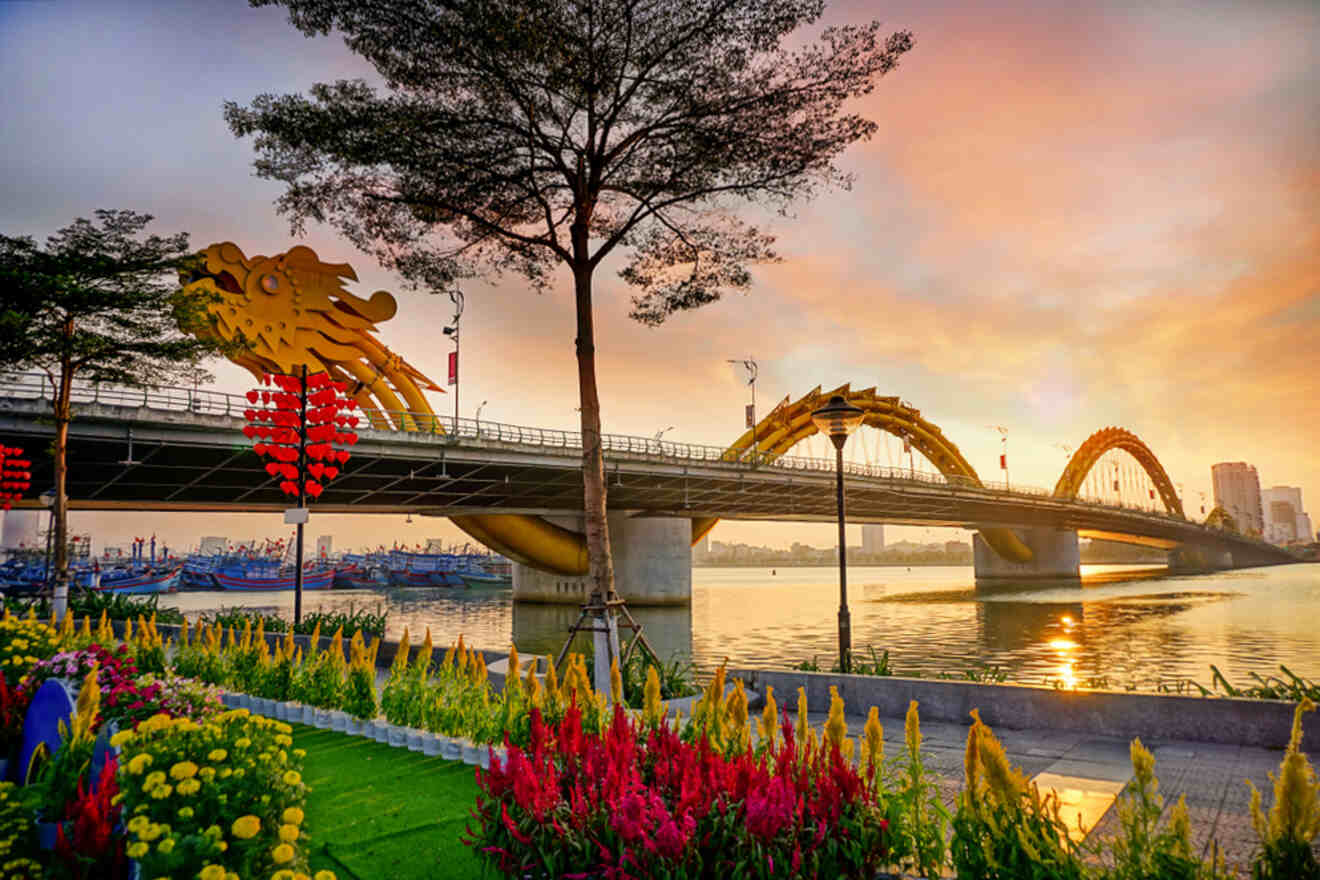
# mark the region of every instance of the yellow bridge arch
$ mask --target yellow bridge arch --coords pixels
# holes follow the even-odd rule
[[[1094,432],[1074,453],[1057,482],[1053,492],[1055,498],[1071,500],[1076,498],[1088,474],[1103,455],[1113,449],[1121,449],[1133,457],[1150,477],[1167,511],[1181,518],[1185,518],[1183,507],[1172,482],[1161,464],[1147,445],[1131,432],[1117,427],[1107,427]]]

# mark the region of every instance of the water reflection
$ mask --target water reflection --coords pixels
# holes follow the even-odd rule
[[[1280,662],[1305,677],[1320,679],[1320,565],[1310,564],[1190,576],[1140,569],[1084,567],[1083,581],[977,588],[970,568],[850,568],[854,650],[865,656],[868,646],[888,651],[897,674],[955,674],[988,663],[1007,670],[1012,680],[1152,689],[1158,682],[1190,678],[1208,683],[1213,662],[1234,682],[1248,682],[1251,673],[1277,674]],[[710,669],[726,658],[734,665],[790,665],[812,658],[827,669],[837,654],[837,568],[781,568],[773,579],[767,569],[695,568],[691,608],[633,608],[633,612],[661,656],[690,655],[700,669]],[[502,650],[513,640],[524,654],[557,652],[579,609],[569,606],[513,604],[508,590],[395,589],[336,591],[309,595],[306,607],[342,608],[382,603],[388,613],[390,637],[431,627],[437,643],[449,643],[462,633],[470,644]],[[191,611],[241,604],[291,611],[292,594],[182,593],[161,600]]]

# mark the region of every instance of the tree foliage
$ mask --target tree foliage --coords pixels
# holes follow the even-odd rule
[[[630,253],[620,276],[637,290],[631,315],[649,325],[749,285],[748,263],[775,257],[770,235],[741,221],[730,209],[741,199],[783,207],[823,185],[849,182],[833,162],[847,146],[874,133],[877,123],[845,111],[844,101],[867,93],[913,44],[907,31],[883,37],[879,24],[827,28],[818,41],[788,49],[788,34],[819,19],[821,0],[481,0],[473,2],[322,0],[253,0],[253,5],[287,5],[292,23],[308,35],[342,31],[348,46],[373,64],[387,85],[383,92],[359,80],[314,85],[309,95],[261,95],[248,107],[227,103],[225,117],[237,135],[256,135],[258,175],[288,184],[279,206],[298,226],[308,219],[333,223],[359,246],[413,281],[436,287],[485,270],[515,270],[543,289],[556,262],[592,269],[618,247]],[[573,241],[572,225],[582,223],[590,238]]]
[[[195,366],[201,357],[214,350],[214,344],[181,331],[205,326],[205,299],[180,293],[177,273],[189,259],[186,234],[138,237],[153,217],[129,211],[99,209],[96,222],[81,218],[48,238],[44,248],[31,237],[0,236],[0,367],[43,370],[58,387],[62,368],[89,381],[129,384],[157,383]]]

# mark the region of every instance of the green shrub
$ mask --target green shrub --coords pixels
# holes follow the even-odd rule
[[[1252,880],[1315,880],[1320,877],[1320,868],[1310,843],[1320,834],[1320,783],[1316,783],[1314,770],[1305,753],[1300,750],[1302,715],[1315,709],[1314,703],[1307,697],[1296,706],[1289,744],[1277,775],[1270,774],[1274,783],[1273,802],[1267,817],[1262,810],[1260,793],[1252,783],[1248,782],[1252,792],[1251,807],[1253,825],[1261,844],[1252,863]]]

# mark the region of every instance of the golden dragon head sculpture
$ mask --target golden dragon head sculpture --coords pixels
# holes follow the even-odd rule
[[[227,242],[211,245],[198,255],[198,265],[182,280],[186,289],[209,293],[213,299],[208,305],[211,331],[227,342],[242,344],[232,360],[259,378],[266,372],[290,373],[302,366],[344,380],[374,426],[439,430],[422,389],[444,390],[381,343],[373,336],[377,324],[393,317],[398,307],[393,295],[380,289],[365,300],[345,290],[341,279],[358,280],[350,265],[323,263],[311,248],[298,246],[275,256],[246,257],[237,245]]]

